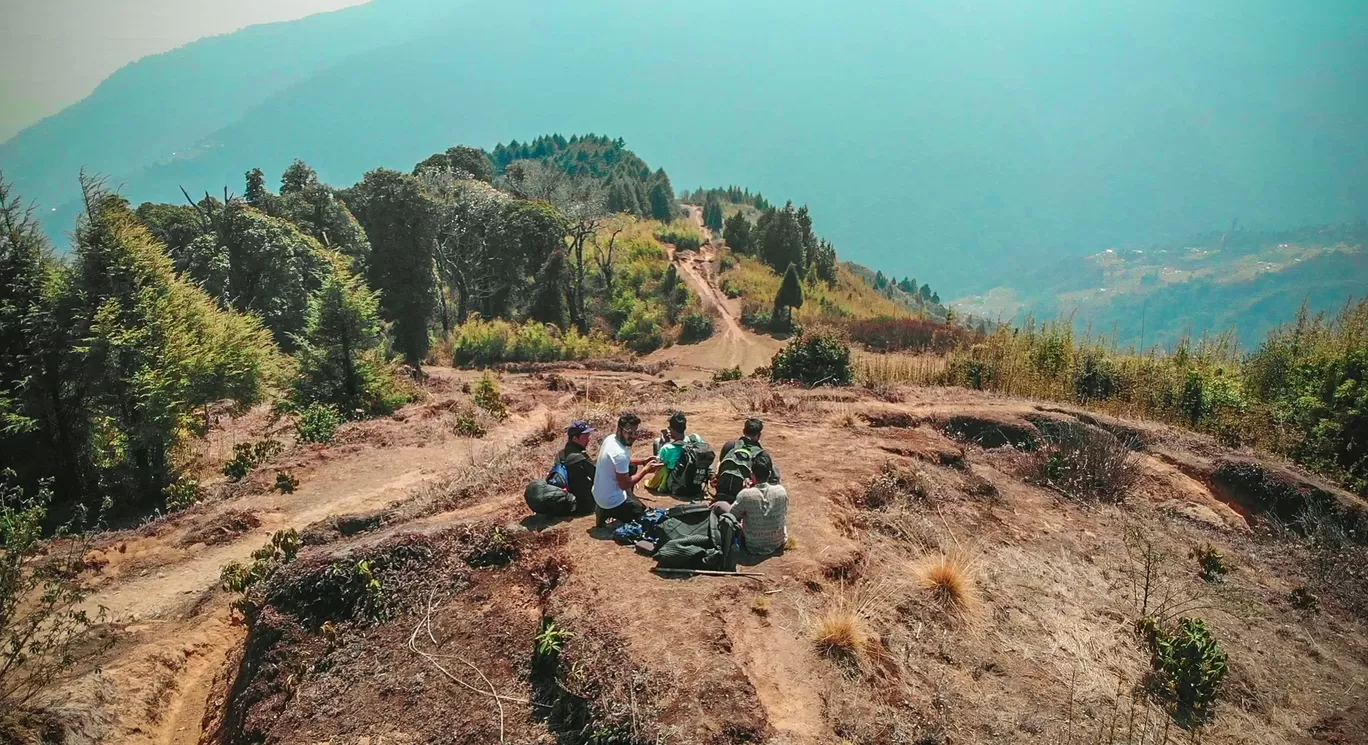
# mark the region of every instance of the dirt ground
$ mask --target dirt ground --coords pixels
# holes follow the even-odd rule
[[[45,700],[63,718],[67,743],[775,743],[1368,743],[1368,648],[1361,619],[1324,593],[1318,613],[1293,607],[1292,590],[1316,586],[1303,543],[1266,525],[1261,502],[1222,484],[1222,467],[1249,461],[1311,490],[1315,480],[1182,431],[958,389],[802,390],[749,380],[717,385],[705,380],[719,366],[765,364],[776,343],[741,330],[724,298],[714,298],[724,329],[709,342],[656,355],[676,366],[662,374],[568,368],[500,376],[512,414],[477,439],[459,437],[451,427],[476,373],[434,368],[426,398],[386,419],[345,425],[334,445],[292,446],[237,485],[213,484],[217,497],[182,513],[104,537],[86,563],[98,588],[89,604],[108,608],[113,647],[89,658]],[[624,408],[639,411],[654,430],[676,409],[715,447],[736,436],[745,417],[758,414],[789,493],[791,546],[777,557],[744,559],[742,569],[764,576],[669,578],[652,573],[653,560],[617,544],[588,517],[551,521],[528,514],[521,488],[548,468],[564,427],[578,417],[606,427]],[[1149,691],[1149,652],[1134,627],[1143,615],[1201,617],[1229,654],[1230,672],[1210,722],[1181,728]],[[1122,504],[1084,504],[1032,483],[1033,449],[1061,428],[1102,428],[1135,443],[1139,477]],[[301,531],[307,545],[250,625],[217,583],[223,564],[244,559],[284,527]],[[382,606],[359,616],[351,606],[308,610],[308,594],[364,561],[376,568]],[[261,412],[220,424],[204,449],[207,470],[221,462],[236,441],[260,438],[271,426]],[[814,627],[830,616],[850,618],[866,643],[850,655],[824,653],[814,642]],[[925,579],[945,556],[962,570],[970,599],[950,606],[927,589]],[[1190,551],[1209,543],[1232,569],[1219,584],[1202,581]],[[689,281],[710,288],[711,256],[679,257]],[[270,490],[277,470],[290,470],[301,484],[292,495]],[[876,501],[868,485],[883,472],[903,485]],[[554,650],[538,649],[549,625],[556,630]]]

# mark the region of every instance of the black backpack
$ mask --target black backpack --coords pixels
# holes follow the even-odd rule
[[[537,480],[529,483],[525,490],[525,500],[529,508],[536,514],[556,516],[568,516],[575,512],[577,505],[576,498],[567,490],[551,484],[544,480]]]
[[[739,442],[722,460],[719,469],[717,490],[719,495],[733,497],[748,486],[753,476],[755,460],[765,451],[759,446],[748,447]]]
[[[713,465],[716,459],[716,455],[708,443],[699,439],[683,442],[681,455],[674,468],[670,470],[665,484],[667,493],[678,497],[691,498],[704,496],[707,482],[711,479]]]

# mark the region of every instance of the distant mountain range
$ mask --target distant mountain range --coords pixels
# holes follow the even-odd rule
[[[1081,331],[1112,338],[1123,346],[1172,348],[1181,338],[1233,332],[1242,349],[1253,349],[1272,327],[1291,321],[1304,302],[1312,312],[1335,312],[1351,297],[1363,298],[1368,292],[1368,222],[1276,232],[1230,231],[1193,237],[1189,241],[1129,250],[1110,249],[1088,257],[1064,259],[980,295],[962,298],[951,304],[959,313],[1009,321],[1070,316]]]
[[[930,282],[946,297],[986,291],[1037,267],[1133,239],[1143,245],[1218,227],[1240,214],[1253,228],[1354,221],[1368,213],[1368,44],[1368,18],[1352,4],[1157,1],[1114,7],[1057,0],[973,4],[810,0],[601,0],[469,0],[463,3],[378,0],[366,5],[204,40],[128,65],[81,102],[0,144],[0,167],[23,195],[42,204],[49,231],[57,241],[73,225],[78,170],[103,173],[134,201],[178,199],[181,185],[192,193],[240,189],[243,172],[255,166],[275,174],[299,156],[331,183],[351,183],[377,164],[402,168],[456,143],[480,146],[551,132],[613,131],[647,160],[667,167],[677,187],[736,182],[809,205],[843,257]]]

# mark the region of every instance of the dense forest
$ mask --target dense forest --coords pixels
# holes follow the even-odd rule
[[[136,208],[98,179],[82,177],[83,203],[70,256],[57,257],[35,216],[7,182],[0,186],[0,445],[25,489],[47,482],[61,504],[130,515],[185,506],[198,498],[186,445],[219,413],[241,411],[263,402],[302,421],[339,421],[387,414],[411,399],[424,364],[485,365],[510,361],[548,361],[651,351],[674,342],[698,342],[712,335],[713,320],[667,258],[666,244],[698,249],[703,238],[686,219],[664,170],[652,170],[618,138],[553,135],[485,150],[460,145],[431,155],[406,172],[380,167],[345,189],[329,185],[299,159],[283,170],[275,190],[261,168],[245,172],[241,195],[183,192],[184,203],[143,203]],[[752,209],[755,220],[734,212],[724,226],[731,252],[757,282],[746,301],[765,308],[764,329],[791,330],[805,293],[824,305],[827,295],[852,294],[830,243],[816,236],[806,207],[775,207],[744,189],[722,191]]]

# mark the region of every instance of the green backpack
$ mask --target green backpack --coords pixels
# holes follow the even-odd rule
[[[720,496],[733,497],[748,486],[753,476],[755,459],[765,452],[760,446],[747,447],[738,443],[722,460],[718,470],[717,491]]]

